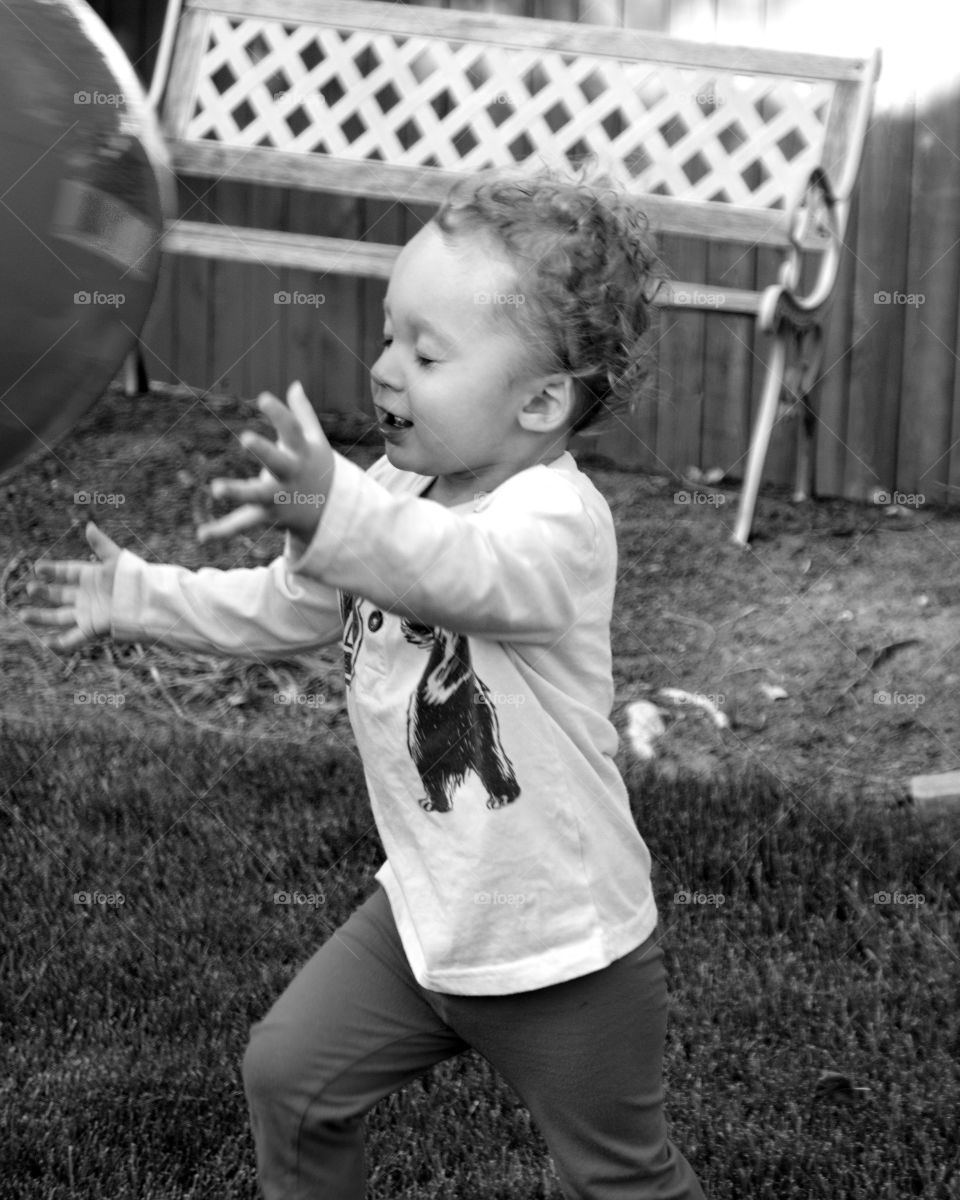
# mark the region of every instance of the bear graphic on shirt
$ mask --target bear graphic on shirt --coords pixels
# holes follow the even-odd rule
[[[344,680],[347,687],[352,684],[354,663],[362,643],[363,627],[359,601],[350,593],[340,592],[339,597],[339,609],[344,628],[341,644],[344,656]]]
[[[487,808],[498,808],[515,801],[521,792],[511,762],[502,747],[496,710],[489,691],[473,670],[467,636],[442,629],[419,625],[403,618],[400,628],[408,642],[428,650],[428,660],[408,707],[407,746],[427,794],[419,802],[426,811],[445,812],[451,810],[453,794],[472,769],[487,791]]]
[[[401,619],[401,631],[408,642],[429,651],[425,667],[407,706],[407,748],[427,794],[419,802],[425,811],[450,812],[454,793],[472,770],[487,790],[487,808],[495,809],[515,801],[521,793],[512,764],[501,743],[496,709],[487,686],[474,673],[467,636]],[[351,686],[356,660],[362,647],[364,627],[358,598],[341,592],[340,607],[344,624],[343,647],[345,684]]]

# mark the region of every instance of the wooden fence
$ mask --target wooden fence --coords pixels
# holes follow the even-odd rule
[[[853,210],[837,294],[829,321],[819,402],[817,492],[867,500],[878,490],[925,496],[927,503],[956,503],[960,495],[960,376],[957,371],[960,253],[960,67],[935,93],[899,97],[896,106],[879,105],[868,137],[858,201]],[[153,379],[251,396],[300,378],[320,411],[334,422],[370,411],[366,368],[378,354],[383,283],[292,271],[169,257],[143,338],[149,371]],[[742,471],[768,346],[748,318],[662,312],[652,339],[650,386],[630,436],[605,436],[598,447],[624,466],[655,472],[722,466],[735,479]],[[489,9],[539,17],[624,25],[695,38],[777,45],[776,33],[798,0],[458,0],[449,7]],[[429,213],[276,189],[185,179],[179,185],[182,216],[342,236],[377,223],[376,239],[405,241]],[[773,252],[664,236],[660,253],[674,275],[730,286],[758,287],[775,279],[777,258]],[[92,0],[144,78],[152,72],[165,7],[159,0]],[[896,57],[898,28],[865,20],[855,38],[834,46],[826,20],[814,48],[825,52],[866,55],[876,44]],[[772,483],[791,482],[794,457],[794,423],[784,419],[775,430],[765,477]],[[931,45],[937,42],[937,29],[904,14],[903,31],[921,24]],[[312,297],[312,303],[278,304],[277,293]]]

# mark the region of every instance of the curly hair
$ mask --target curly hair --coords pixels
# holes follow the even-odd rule
[[[519,322],[526,337],[543,346],[550,369],[562,371],[574,380],[576,400],[573,433],[634,407],[648,366],[642,342],[650,323],[651,300],[664,275],[648,234],[647,220],[633,201],[603,178],[574,180],[548,168],[532,174],[489,169],[455,183],[432,220],[448,238],[464,233],[486,233],[498,241],[516,267],[526,303],[509,306],[510,318]]]

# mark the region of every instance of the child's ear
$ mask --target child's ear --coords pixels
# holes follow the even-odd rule
[[[573,423],[576,404],[574,381],[569,375],[558,374],[544,378],[539,389],[526,403],[519,413],[518,418],[521,427],[529,431],[539,433],[546,432],[551,433],[567,428]]]

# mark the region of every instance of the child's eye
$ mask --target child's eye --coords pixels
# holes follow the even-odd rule
[[[433,364],[437,361],[432,359],[421,354],[417,354],[417,359],[418,363],[422,366],[428,366]]]
[[[384,334],[381,344],[384,349],[389,348],[392,344],[393,338],[385,335]]]

